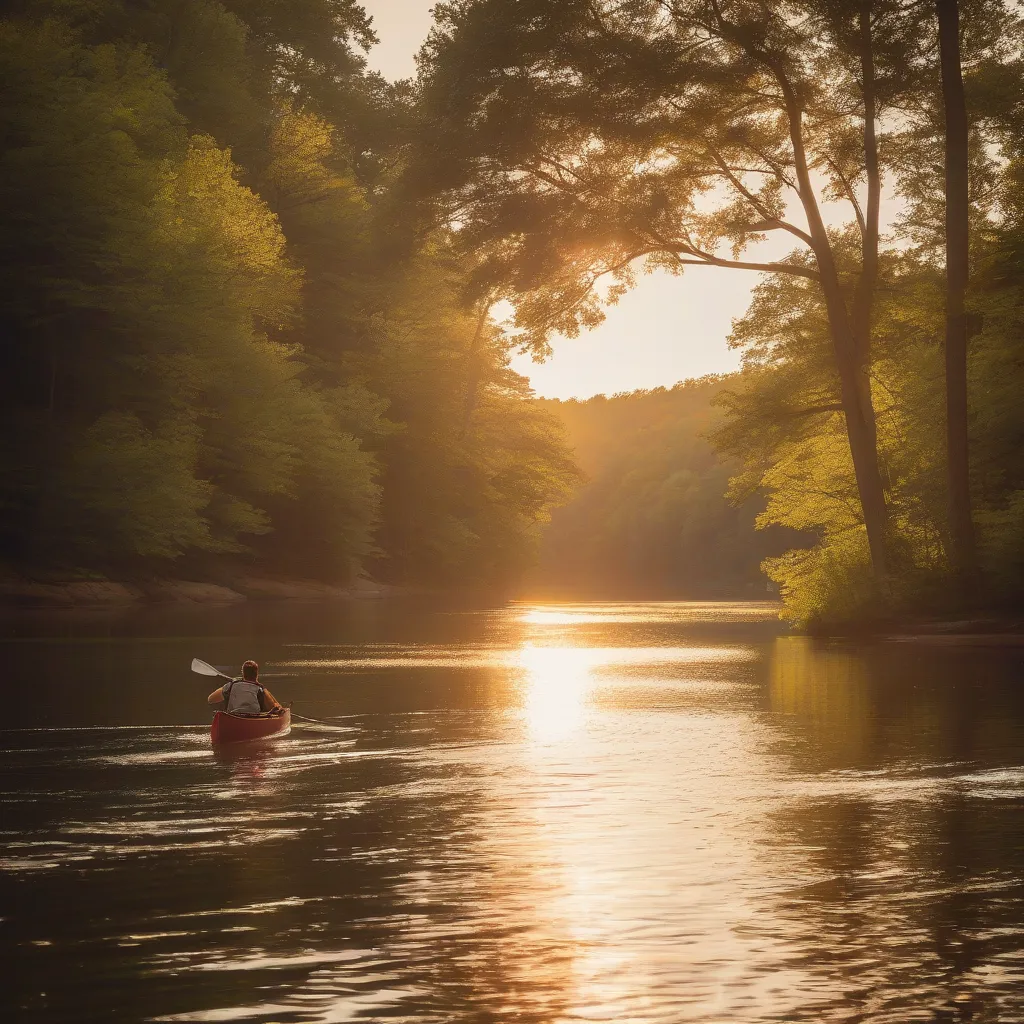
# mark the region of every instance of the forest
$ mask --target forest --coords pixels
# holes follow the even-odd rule
[[[365,66],[374,25],[355,0],[15,0],[0,18],[1,242],[6,273],[0,286],[0,561],[13,569],[211,577],[238,562],[293,576],[514,590],[527,572],[543,584],[662,595],[774,584],[798,624],[1015,605],[1024,595],[1024,291],[1024,112],[1020,15],[1010,0],[598,0],[453,0],[438,5],[415,79],[391,84]],[[538,402],[508,361],[517,349],[545,358],[560,337],[585,332],[647,270],[688,271],[761,274],[751,305],[730,338],[744,360],[738,375],[655,392],[575,403]]]
[[[742,464],[719,453],[710,439],[725,417],[720,402],[735,381],[730,375],[688,381],[672,387],[578,400],[540,402],[560,420],[586,480],[565,505],[554,509],[550,525],[543,532],[537,566],[523,584],[530,597],[627,599],[681,598],[764,599],[777,591],[761,572],[761,563],[790,549],[813,543],[814,537],[778,525],[757,529],[757,516],[765,510],[762,496],[754,494],[735,501],[729,493],[730,478],[741,472]]]
[[[417,230],[395,193],[411,131],[410,93],[366,72],[362,51],[373,39],[368,18],[354,1],[214,0],[32,0],[9,5],[0,27],[4,151],[0,185],[0,245],[3,249],[0,557],[14,565],[76,567],[116,574],[170,571],[208,577],[233,558],[293,575],[341,581],[366,568],[380,579],[441,584],[502,584],[530,558],[539,524],[576,479],[576,468],[554,421],[528,401],[526,382],[508,369],[508,340],[461,302],[466,259],[440,230]]]

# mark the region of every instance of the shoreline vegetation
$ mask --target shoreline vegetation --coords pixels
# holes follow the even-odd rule
[[[235,575],[346,586],[365,576],[404,587],[501,587],[530,561],[540,526],[579,478],[556,422],[530,401],[528,382],[509,368],[514,342],[464,300],[470,266],[443,229],[428,222],[397,186],[411,138],[414,104],[410,88],[368,72],[363,52],[375,42],[368,17],[357,3],[293,4],[204,0],[139,5],[112,0],[77,5],[26,0],[0,15],[1,127],[6,143],[0,176],[0,336],[0,565],[21,575],[86,569],[113,579],[220,580],[224,564],[246,566]],[[162,582],[149,589],[163,596],[183,586]]]
[[[473,245],[480,286],[513,301],[522,338],[542,355],[557,336],[587,331],[644,272],[760,275],[750,306],[734,323],[730,342],[741,354],[743,368],[722,397],[726,417],[712,438],[740,467],[729,485],[733,498],[760,497],[759,525],[793,529],[809,540],[763,562],[766,573],[779,586],[789,620],[823,630],[922,613],[961,616],[1024,601],[1024,483],[1021,337],[1024,332],[1024,70],[1021,9],[1003,0],[878,3],[721,4],[684,0],[669,5],[469,1],[438,6],[436,26],[418,62],[424,129],[415,172]],[[680,339],[699,309],[679,309]]]

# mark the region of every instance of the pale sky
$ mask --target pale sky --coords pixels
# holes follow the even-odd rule
[[[554,355],[544,364],[534,364],[529,357],[516,357],[512,366],[528,377],[537,393],[544,397],[578,398],[660,386],[670,386],[683,379],[737,369],[739,354],[728,349],[726,341],[733,319],[743,315],[759,275],[753,272],[693,267],[681,278],[662,273],[640,278],[636,287],[608,312],[606,323],[576,339],[554,339]],[[371,17],[380,42],[369,54],[369,66],[391,80],[415,75],[415,55],[430,29],[433,0],[361,0]]]

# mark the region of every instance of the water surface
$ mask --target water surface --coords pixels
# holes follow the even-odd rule
[[[493,1022],[1024,1021],[1024,661],[1015,650],[825,643],[783,634],[771,606],[696,604],[574,605],[459,612],[379,603],[351,606],[275,606],[10,619],[2,643],[9,730],[0,733],[0,944],[3,1018],[28,1021],[327,1021]],[[193,655],[227,666],[255,656],[277,696],[328,725],[300,727],[278,743],[225,755],[209,749],[206,681],[187,672]]]

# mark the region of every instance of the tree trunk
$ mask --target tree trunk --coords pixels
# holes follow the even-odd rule
[[[960,56],[958,0],[935,0],[939,32],[940,59],[945,119],[946,256],[947,260],[945,352],[949,515],[953,567],[960,584],[961,596],[967,597],[974,588],[977,575],[977,556],[971,508],[969,464],[967,380],[967,348],[968,336],[965,300],[968,278],[969,225],[968,126]]]
[[[862,94],[864,107],[863,147],[867,193],[862,232],[862,268],[856,284],[851,319],[858,366],[858,380],[861,405],[877,445],[877,430],[871,392],[871,343],[872,315],[879,268],[879,234],[881,175],[876,128],[877,102],[873,44],[871,26],[872,0],[861,0],[858,20]]]
[[[780,76],[779,81],[785,97],[794,151],[794,162],[801,200],[807,218],[813,249],[818,266],[841,387],[841,395],[851,453],[865,524],[874,574],[884,593],[888,587],[889,563],[889,518],[878,458],[875,419],[867,373],[870,366],[864,366],[857,335],[846,305],[832,247],[813,189],[802,136],[802,110],[794,91],[786,79]]]
[[[889,570],[888,546],[889,536],[889,518],[878,457],[875,419],[869,391],[865,399],[865,369],[862,365],[847,314],[845,303],[836,275],[822,272],[822,283],[837,369],[840,377],[841,395],[849,442],[875,576],[884,590],[887,586]],[[819,266],[829,267],[833,263],[830,251],[826,260],[819,254]],[[865,411],[865,401],[870,412]]]

